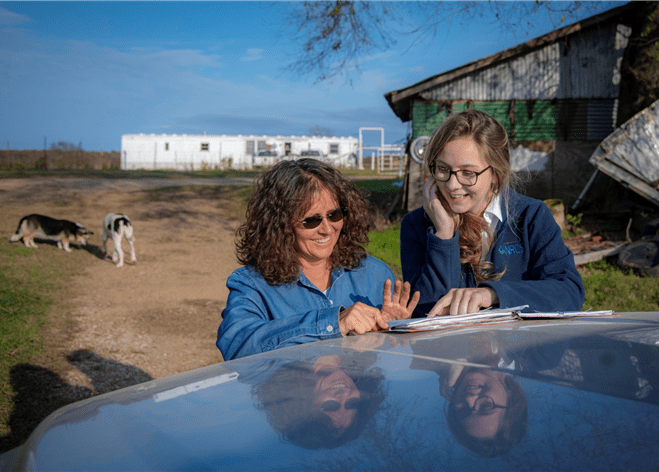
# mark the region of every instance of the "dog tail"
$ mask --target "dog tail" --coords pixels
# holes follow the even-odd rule
[[[18,225],[18,227],[15,234],[13,234],[10,238],[10,242],[15,242],[19,241],[22,237],[22,230],[21,230],[23,226],[26,221],[27,217],[23,217],[20,221]]]

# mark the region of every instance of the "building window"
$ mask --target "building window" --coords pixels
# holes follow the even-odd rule
[[[261,140],[260,139],[257,143],[257,149],[258,151],[262,151],[266,149],[266,142]]]
[[[165,150],[168,151],[169,149],[169,144],[167,141],[165,144]]]
[[[201,151],[208,151],[209,149],[209,143],[201,143]]]
[[[332,154],[338,154],[339,152],[339,145],[338,143],[334,143],[329,145],[329,153]]]

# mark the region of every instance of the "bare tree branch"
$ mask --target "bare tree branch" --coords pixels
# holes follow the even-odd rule
[[[328,137],[333,137],[334,135],[333,131],[329,128],[318,125],[313,125],[309,130],[309,136]]]
[[[412,45],[425,42],[434,43],[441,33],[448,33],[453,24],[463,25],[468,22],[478,21],[485,24],[489,21],[492,26],[498,26],[502,33],[515,36],[537,34],[534,30],[541,15],[547,15],[555,30],[573,21],[580,11],[598,12],[598,2],[580,1],[491,2],[476,1],[390,2],[355,0],[335,0],[331,1],[308,1],[286,4],[287,12],[282,32],[298,44],[299,53],[285,69],[299,76],[314,77],[315,82],[331,81],[341,76],[351,84],[351,72],[361,73],[361,63],[372,54],[387,51],[402,37],[412,38]]]

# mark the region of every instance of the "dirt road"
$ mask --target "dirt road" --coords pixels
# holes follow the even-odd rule
[[[75,258],[77,271],[72,280],[70,299],[60,301],[53,309],[53,331],[49,337],[49,347],[60,353],[67,368],[58,375],[70,386],[85,388],[68,389],[82,394],[101,393],[121,387],[221,362],[222,358],[214,343],[228,292],[225,286],[226,277],[238,266],[234,251],[234,231],[238,224],[235,211],[226,208],[226,188],[215,185],[249,185],[252,179],[126,179],[33,178],[29,179],[0,179],[0,234],[6,242],[15,229],[20,218],[33,212],[76,221],[94,231],[87,248],[74,248],[70,254],[44,242],[35,250],[54,258]],[[137,262],[117,269],[102,253],[102,221],[107,212],[126,213],[135,227]],[[204,186],[181,191],[170,187],[186,185]],[[149,190],[168,186],[168,191]]]

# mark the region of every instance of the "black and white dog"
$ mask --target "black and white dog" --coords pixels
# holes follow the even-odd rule
[[[107,255],[107,239],[111,238],[114,244],[114,249],[112,261],[116,263],[116,267],[122,267],[124,263],[124,254],[121,246],[123,236],[129,242],[131,253],[131,262],[136,262],[136,257],[134,243],[133,227],[128,217],[122,214],[108,213],[104,219],[103,226],[103,249],[104,255]]]
[[[88,230],[78,223],[66,220],[56,219],[47,216],[36,214],[32,214],[22,218],[19,223],[16,233],[10,237],[10,242],[17,242],[22,238],[25,246],[36,248],[37,246],[34,242],[34,238],[57,241],[57,247],[70,253],[69,242],[75,242],[85,245],[87,244],[87,239],[93,232]]]

